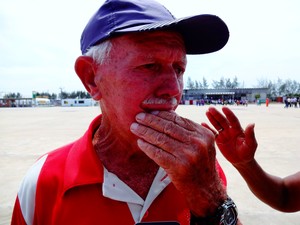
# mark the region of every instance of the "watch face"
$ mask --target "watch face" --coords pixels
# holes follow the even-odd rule
[[[237,211],[236,206],[232,200],[231,201],[224,203],[223,208],[223,214],[221,215],[220,224],[221,225],[236,225],[237,223]]]
[[[224,210],[223,224],[221,221],[221,224],[223,225],[236,225],[237,223],[237,219],[236,210],[232,207],[229,208]]]

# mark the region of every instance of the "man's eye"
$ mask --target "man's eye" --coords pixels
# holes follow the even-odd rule
[[[182,76],[184,74],[185,70],[186,69],[180,66],[174,66],[174,69],[176,73],[178,76]]]
[[[154,63],[150,63],[152,64],[146,64],[143,66],[145,69],[154,70],[155,70],[155,71],[159,69],[159,65]]]

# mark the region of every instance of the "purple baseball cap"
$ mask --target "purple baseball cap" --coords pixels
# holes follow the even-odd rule
[[[89,21],[84,30],[81,37],[81,48],[82,54],[85,54],[89,48],[100,43],[101,42],[114,36],[131,32],[141,32],[159,30],[177,31],[182,35],[185,45],[187,54],[203,54],[218,51],[226,45],[229,37],[229,32],[225,23],[218,17],[214,15],[204,14],[177,19],[161,4],[153,0],[106,0],[96,13],[92,17]]]

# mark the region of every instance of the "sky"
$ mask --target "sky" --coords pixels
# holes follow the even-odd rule
[[[218,81],[223,77],[233,79],[237,77],[242,87],[248,88],[255,87],[261,81],[270,80],[275,82],[279,79],[285,80],[290,79],[300,82],[300,1],[296,0],[253,0],[249,1],[231,0],[158,0],[170,10],[176,18],[200,14],[213,14],[222,18],[229,28],[230,36],[228,43],[222,50],[209,54],[188,56],[188,63],[184,78],[185,82],[189,76],[192,80],[202,81],[203,77],[211,84],[213,80]],[[104,1],[100,0],[8,0],[0,0],[0,99],[4,94],[20,92],[23,97],[31,97],[33,91],[41,92],[58,93],[62,90],[68,92],[85,90],[74,70],[74,63],[77,57],[81,55],[79,42],[82,31],[89,19]]]

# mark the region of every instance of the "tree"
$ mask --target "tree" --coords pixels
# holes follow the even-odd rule
[[[261,97],[260,94],[255,94],[255,96],[254,96],[256,100],[260,98]]]
[[[231,84],[230,78],[225,79],[225,83],[224,81],[225,85],[225,88],[231,88],[232,86],[232,82]]]
[[[255,85],[255,87],[260,88],[267,88],[270,82],[270,81],[264,78],[259,79],[257,81],[257,85]]]
[[[232,82],[230,78],[227,78],[221,77],[219,81],[213,80],[212,87],[216,89],[225,88],[237,88],[239,85],[238,78],[235,76]],[[194,81],[189,77],[188,76],[187,85],[187,89],[208,89],[209,87],[209,85],[204,76],[202,79],[202,84],[201,81]]]
[[[224,88],[226,87],[225,82],[226,84],[224,77],[222,77],[221,76],[220,81],[213,80],[213,85],[212,83],[213,88],[217,89]]]
[[[268,89],[269,87],[269,97],[274,97],[279,96],[278,93],[278,91],[277,84],[270,81],[269,82],[267,86]]]
[[[73,91],[70,95],[69,93],[69,98],[78,98],[82,99],[91,98],[91,97],[88,92],[82,91]]]
[[[59,97],[61,99],[72,98],[74,99],[78,98],[83,99],[91,98],[90,94],[88,92],[82,91],[74,91],[70,93],[65,92],[61,90],[61,94],[60,92]]]
[[[187,84],[187,89],[195,89],[194,81],[192,81],[191,77],[188,77]]]
[[[68,98],[69,94],[68,96],[68,93],[61,90],[60,94],[59,95],[60,100],[61,99],[65,99]]]
[[[50,97],[50,99],[54,99],[53,100],[57,99],[57,94],[53,93],[52,93]]]
[[[197,89],[201,88],[202,84],[201,86],[201,83],[196,80],[195,83],[195,89]]]
[[[289,79],[285,80],[285,81],[279,78],[278,77],[277,81],[272,81],[264,79],[258,80],[257,88],[258,87],[270,88],[269,89],[270,93],[270,97],[287,96],[298,96],[296,95],[300,94],[300,83],[294,80]]]
[[[286,82],[286,90],[289,94],[290,95],[294,96],[299,90],[299,83],[297,83],[294,79],[293,81],[289,79]]]
[[[202,82],[202,87],[203,89],[207,89],[209,86],[206,79],[204,78],[206,77],[203,77]]]
[[[22,98],[22,96],[19,92],[17,93],[9,93],[4,95],[5,100],[6,99],[11,98],[15,99]]]
[[[219,88],[223,88],[227,86],[226,85],[225,82],[226,84],[224,77],[221,77],[219,83]]]
[[[232,88],[238,88],[240,84],[238,81],[238,78],[235,76],[232,83]]]

